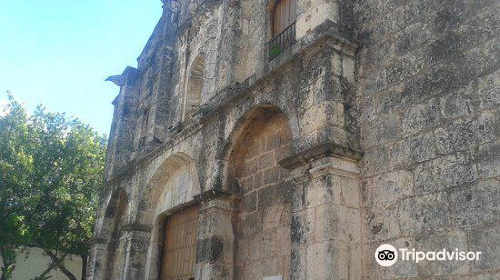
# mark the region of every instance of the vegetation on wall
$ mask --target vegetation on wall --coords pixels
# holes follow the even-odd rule
[[[96,210],[103,181],[106,144],[106,138],[78,120],[59,113],[49,113],[40,105],[33,114],[28,115],[22,105],[10,95],[7,111],[0,115],[0,253],[3,265],[0,274],[0,280],[10,279],[15,268],[17,254],[25,246],[35,246],[43,249],[53,262],[36,279],[46,279],[51,271],[58,269],[70,279],[77,279],[65,266],[64,258],[69,255],[79,255],[85,261],[93,231]]]

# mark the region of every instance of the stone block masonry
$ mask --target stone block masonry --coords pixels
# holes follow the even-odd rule
[[[163,15],[138,59],[138,65],[108,79],[120,86],[120,93],[114,101],[115,111],[108,150],[106,185],[95,228],[96,233],[88,264],[87,279],[151,280],[155,279],[238,280],[282,279],[287,280],[430,279],[500,279],[500,207],[500,49],[500,2],[492,0],[363,0],[341,1],[311,0],[163,0]],[[192,274],[173,277],[162,272],[165,225],[171,216],[195,205],[200,205],[196,250],[183,252],[173,262]],[[407,249],[482,251],[479,262],[398,262],[392,267],[380,267],[373,256],[376,248],[385,243]],[[274,22],[285,22],[295,18],[295,43],[269,61],[269,43],[275,38]],[[275,13],[275,6],[286,7],[286,13]],[[177,236],[175,240],[183,244],[185,236]],[[195,263],[186,269],[182,263]]]

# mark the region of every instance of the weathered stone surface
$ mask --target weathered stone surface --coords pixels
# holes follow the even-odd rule
[[[439,251],[443,249],[450,251],[455,251],[457,248],[460,252],[464,251],[466,252],[468,248],[466,234],[458,232],[449,232],[440,234],[421,237],[416,240],[416,249],[426,252],[433,251]],[[424,276],[447,276],[459,274],[466,274],[470,269],[470,262],[446,261],[431,261],[425,260],[418,263],[420,275]]]
[[[384,119],[380,119],[372,123],[373,129],[368,132],[365,141],[371,146],[379,145],[384,143],[398,139],[401,123],[400,119],[398,114],[391,114]]]
[[[449,197],[451,210],[453,214],[452,226],[462,229],[470,229],[498,222],[500,218],[500,193],[500,184],[496,181],[486,181],[451,192]]]
[[[369,200],[374,204],[383,206],[392,204],[392,203],[413,195],[414,191],[414,181],[413,176],[410,172],[403,170],[389,172],[372,178],[368,181],[365,192],[370,195]]]
[[[426,102],[409,109],[403,116],[403,134],[407,135],[420,132],[426,129],[432,128],[440,124],[439,104],[439,100],[435,99],[432,99]]]
[[[208,238],[198,241],[198,245],[196,253],[196,261],[202,263],[200,262],[214,263],[220,258],[223,252],[223,248],[224,244],[221,238],[215,237]]]
[[[444,230],[449,227],[450,219],[450,214],[448,210],[449,208],[445,194],[441,193],[427,195],[414,197],[404,200],[399,207],[398,212],[399,223],[401,227],[401,232],[405,235],[425,234],[431,232],[439,232]]]
[[[445,128],[440,128],[435,131],[436,135],[437,146],[439,151],[444,154],[448,154],[459,151],[465,151],[469,150],[473,147],[478,145],[479,138],[483,135],[478,134],[472,121],[466,120],[461,120],[456,122]]]
[[[497,270],[500,268],[500,261],[498,257],[498,253],[500,249],[500,229],[497,225],[496,227],[485,229],[479,229],[471,233],[470,237],[471,241],[471,251],[482,252],[482,255],[479,261],[472,263],[472,271]]]
[[[473,100],[474,88],[472,84],[471,85],[456,91],[450,93],[441,98],[440,102],[441,108],[441,113],[445,118],[450,119],[467,116],[472,114],[475,110],[474,106],[474,98]]]
[[[498,224],[496,208],[492,203],[497,199],[498,179],[500,175],[498,157],[500,135],[498,131],[498,74],[499,61],[498,40],[500,33],[498,25],[500,7],[496,1],[430,1],[369,0],[356,2],[355,18],[359,16],[357,23],[359,39],[365,44],[358,53],[358,103],[360,114],[361,145],[364,149],[363,170],[363,191],[365,234],[365,250],[371,253],[380,243],[393,243],[401,236],[425,240],[429,233],[445,234],[451,230],[459,236],[466,234],[470,243],[468,232]],[[460,264],[453,264],[449,267],[428,266],[409,275],[394,266],[380,274],[377,263],[365,265],[364,279],[398,279],[410,277],[414,279],[491,279],[499,276],[484,269],[473,272],[468,269],[449,269]],[[386,122],[396,117],[401,121],[397,137],[387,138]],[[364,259],[373,257],[368,252]],[[405,188],[401,182],[409,182]]]
[[[412,137],[407,138],[400,142],[396,143],[391,151],[391,165],[397,168],[407,168],[418,163],[430,160],[436,157],[437,153],[436,145],[435,143],[434,134],[429,133],[425,133]]]
[[[193,277],[197,280],[260,280],[265,277],[282,276],[284,280],[435,279],[498,280],[500,252],[498,248],[500,169],[500,117],[499,78],[500,4],[494,0],[420,0],[358,0],[352,1],[296,0],[295,41],[270,62],[269,44],[273,31],[272,11],[277,1],[257,0],[191,1],[165,0],[161,19],[138,60],[138,69],[129,67],[121,74],[108,79],[120,86],[120,93],[113,103],[115,110],[108,153],[106,180],[108,191],[102,199],[96,229],[96,240],[89,259],[89,279],[159,279],[164,221],[172,214],[197,203],[203,204],[198,223],[198,245]],[[472,263],[399,263],[389,268],[382,268],[374,261],[373,252],[382,243],[425,249],[441,247],[484,251],[485,259]],[[139,225],[150,230],[132,237],[128,225]]]
[[[491,143],[479,147],[478,164],[479,171],[481,175],[481,177],[486,178],[492,178],[500,176],[500,143]]]
[[[415,188],[414,190],[416,194],[422,194],[442,191],[454,187],[459,186],[476,181],[478,177],[477,168],[470,158],[462,154],[454,154],[449,156],[439,158],[416,166],[413,175],[415,182]]]
[[[500,105],[500,71],[497,71],[489,75],[482,77],[479,81],[479,88],[478,93],[479,91],[480,104],[481,108],[485,109]]]

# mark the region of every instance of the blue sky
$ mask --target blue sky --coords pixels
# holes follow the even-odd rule
[[[24,103],[30,111],[42,103],[49,111],[64,112],[79,118],[101,132],[108,134],[112,118],[113,108],[111,103],[119,91],[119,87],[103,80],[111,75],[120,74],[127,65],[137,66],[136,60],[147,41],[161,15],[161,0],[0,0],[0,105],[6,98],[6,91],[10,90],[18,100]]]

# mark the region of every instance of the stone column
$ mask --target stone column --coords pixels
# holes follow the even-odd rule
[[[333,146],[322,145],[300,154],[281,161],[282,166],[291,170],[291,176],[290,180],[293,186],[291,239],[292,241],[291,280],[328,280],[361,279],[362,266],[361,259],[361,227],[359,171],[357,161],[360,156],[357,152]]]
[[[149,244],[151,227],[143,225],[133,225],[127,225],[122,228],[123,234],[123,238],[125,242],[124,247],[124,257],[115,259],[122,262],[118,264],[120,268],[117,272],[117,276],[120,275],[120,280],[136,280],[145,278],[145,261],[147,258],[147,253]]]
[[[200,195],[198,198],[202,203],[199,222],[198,240],[195,269],[195,280],[233,280],[233,272],[235,248],[235,239],[233,227],[233,218],[235,215],[235,196],[229,193],[215,190],[210,190]]]
[[[94,239],[91,247],[87,261],[87,265],[86,278],[88,280],[98,280],[104,278],[105,270],[106,263],[102,262],[106,260],[107,254],[107,241],[104,239]]]

